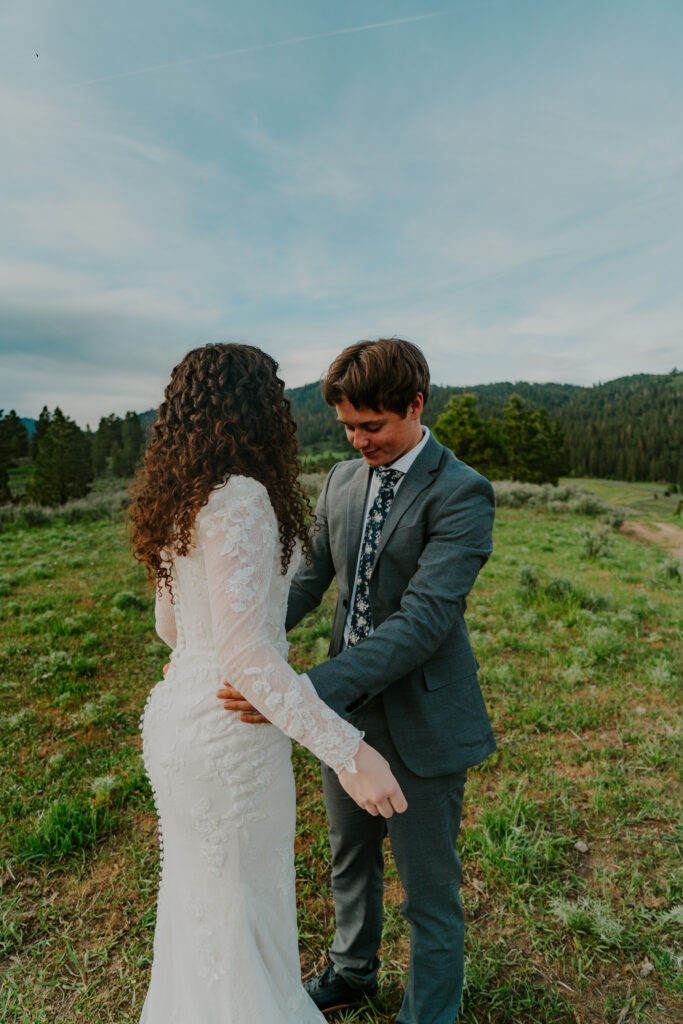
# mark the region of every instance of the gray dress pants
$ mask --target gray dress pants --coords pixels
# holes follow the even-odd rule
[[[376,698],[349,718],[364,733],[366,741],[379,750],[388,761],[408,800],[408,810],[387,820],[366,814],[343,791],[334,772],[323,765],[323,786],[330,825],[329,838],[332,854],[332,883],[337,928],[329,955],[337,970],[354,987],[366,987],[374,983],[380,963],[378,956],[382,927],[383,875],[383,841],[387,832],[406,896],[401,910],[410,927],[410,974],[396,1024],[453,1024],[461,1002],[464,963],[463,914],[459,894],[461,866],[456,850],[466,771],[433,778],[421,778],[412,773],[400,759],[387,728],[381,697]]]

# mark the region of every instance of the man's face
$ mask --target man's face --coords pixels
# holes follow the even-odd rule
[[[420,416],[424,404],[422,395],[418,394],[409,407],[405,416],[382,409],[378,411],[367,408],[356,409],[348,399],[344,398],[335,406],[338,421],[344,425],[348,441],[361,453],[367,464],[374,467],[389,465],[417,445],[422,439]]]

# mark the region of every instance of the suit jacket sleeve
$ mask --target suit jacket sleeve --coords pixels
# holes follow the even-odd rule
[[[433,657],[451,630],[455,616],[463,613],[465,599],[492,550],[492,531],[494,515],[494,496],[490,482],[470,471],[459,485],[444,496],[439,505],[428,512],[427,537],[416,570],[404,592],[398,609],[381,623],[367,639],[354,648],[344,650],[334,658],[309,670],[308,674],[321,698],[342,716],[361,706],[396,680],[404,677]]]
[[[310,562],[304,561],[293,580],[290,589],[286,620],[286,629],[290,630],[309,612],[319,605],[325,592],[334,578],[335,572],[331,553],[328,528],[327,505],[329,485],[336,467],[335,465],[329,473],[322,490],[316,507],[315,522],[311,535]]]

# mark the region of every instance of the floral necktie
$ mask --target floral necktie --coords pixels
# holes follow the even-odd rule
[[[369,586],[380,537],[388,512],[393,500],[395,484],[404,474],[399,471],[381,467],[375,467],[374,472],[379,481],[379,490],[369,511],[366,523],[358,572],[347,646],[353,647],[368,636],[371,626],[371,613],[369,597]]]

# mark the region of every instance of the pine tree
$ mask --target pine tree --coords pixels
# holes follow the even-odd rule
[[[128,411],[122,423],[121,433],[123,457],[125,476],[132,476],[138,467],[145,445],[145,434],[138,415],[134,412]]]
[[[105,458],[111,457],[111,448],[114,443],[122,444],[122,422],[121,418],[112,413],[106,417],[101,417],[96,434],[98,441]]]
[[[452,397],[446,410],[438,419],[434,427],[435,437],[453,451],[461,459],[483,474],[494,479],[506,478],[528,482],[557,484],[558,479],[567,469],[564,435],[558,420],[550,423],[546,409],[532,409],[514,392],[504,408],[503,421],[494,417],[484,421],[477,412],[477,399],[475,395],[467,394]]]
[[[92,459],[92,469],[94,477],[98,477],[105,474],[107,465],[107,457],[105,449],[105,443],[98,430],[93,434],[91,447]]]
[[[0,410],[0,502],[7,502],[12,500],[9,484],[9,469],[15,464],[15,460],[27,454],[28,448],[28,431],[13,409],[5,416],[4,410]]]
[[[20,458],[28,455],[29,445],[28,431],[17,414],[15,410],[11,410],[4,418],[2,422],[2,427],[7,436],[7,442],[9,446],[12,459]],[[0,410],[0,417],[2,417],[2,410]]]
[[[529,418],[529,446],[525,461],[525,479],[529,482],[541,483],[548,482],[556,486],[560,475],[564,474],[568,469],[565,451],[564,434],[557,420],[551,425],[545,408],[533,410]]]
[[[452,450],[457,457],[485,476],[494,477],[500,476],[506,461],[499,421],[491,420],[485,421],[478,415],[476,395],[465,393],[458,396],[452,396],[446,410],[438,419],[433,429],[435,437],[443,444]]]
[[[523,482],[541,483],[548,482],[556,485],[559,477],[567,468],[564,435],[558,420],[551,425],[545,408],[532,409],[515,392],[504,407],[503,430],[508,458],[508,473],[511,479]]]
[[[11,501],[12,496],[9,486],[9,469],[13,459],[10,432],[6,426],[6,417],[4,417],[4,410],[0,410],[0,502],[5,503]]]
[[[96,475],[103,475],[109,459],[113,476],[127,478],[134,474],[139,464],[146,442],[146,434],[137,413],[128,411],[123,419],[113,414],[101,418],[98,429],[93,438],[93,468]]]
[[[503,427],[508,459],[508,474],[511,479],[526,482],[540,482],[537,478],[536,458],[533,446],[536,434],[536,429],[533,418],[533,412],[517,394],[513,393],[503,409]]]
[[[51,416],[47,407],[44,406],[35,425],[35,429],[31,438],[30,445],[30,452],[31,458],[35,460],[42,439],[49,427],[51,422]]]
[[[80,497],[86,494],[93,476],[92,469],[92,458],[88,436],[81,430],[75,422],[64,415],[60,409],[56,408],[47,429],[41,437],[34,463],[34,474],[27,487],[27,496],[42,505],[59,505],[74,497]]]
[[[115,440],[111,447],[111,471],[114,476],[124,478],[128,475],[127,470],[126,457],[123,447]]]

